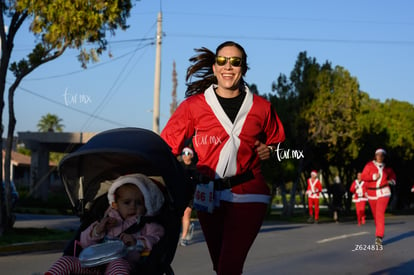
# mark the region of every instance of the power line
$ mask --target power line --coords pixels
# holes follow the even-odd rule
[[[391,45],[395,44],[406,45],[414,45],[414,41],[408,40],[383,40],[345,39],[320,38],[308,38],[288,37],[266,36],[247,36],[223,35],[189,34],[183,34],[177,33],[175,34],[169,34],[169,37],[177,37],[192,38],[197,37],[201,38],[224,39],[234,38],[235,39],[263,40],[272,41],[280,41],[303,42],[310,42],[335,43],[360,44],[380,44]]]
[[[132,68],[129,73],[124,74],[124,73],[132,60],[132,59],[133,58],[129,59],[127,63],[120,72],[113,84],[105,95],[101,102],[100,103],[96,108],[93,113],[94,114],[101,112],[110,100],[115,94],[119,89],[115,89],[116,85],[120,82],[121,82],[121,76],[125,75],[124,76],[125,78],[129,75],[132,70]],[[84,123],[85,124],[81,127],[84,128],[89,124],[90,124],[92,119],[96,117],[91,117]],[[143,56],[145,52],[144,52],[139,56],[138,60],[140,60],[142,56]],[[134,68],[138,61],[131,67]]]
[[[153,42],[142,45],[140,48],[135,48],[135,49],[120,56],[112,59],[108,61],[104,62],[97,63],[96,65],[90,66],[87,70],[89,71],[108,64],[119,60],[132,54],[134,54],[139,50],[144,48],[148,46],[154,45],[154,42]],[[81,73],[86,72],[86,70],[85,69],[82,69],[78,70],[61,74],[44,77],[34,78],[30,78],[24,80],[26,81],[33,81],[46,80],[51,79],[64,77]]]
[[[156,40],[153,38],[148,38],[150,37],[146,38],[136,38],[120,40],[112,41],[108,41],[107,43],[108,45],[113,44],[118,44],[135,42],[152,41],[154,42]],[[24,51],[27,52],[31,52],[33,49],[35,45],[26,45],[18,44],[20,45],[16,45],[13,49],[14,52],[20,52]],[[89,42],[84,43],[87,45],[92,45],[95,43]]]
[[[241,15],[236,13],[230,14],[208,13],[199,13],[177,12],[169,12],[163,13],[167,15],[191,16],[199,18],[200,17],[214,17],[237,18],[243,19],[245,20],[249,18],[262,21],[267,20],[277,20],[299,22],[299,21],[310,22],[317,22],[336,23],[359,24],[389,25],[414,25],[414,22],[404,21],[378,21],[359,19],[342,19],[320,18],[315,18],[309,17],[305,18],[297,17],[284,17],[274,16],[252,15]]]
[[[95,115],[102,110],[109,100],[111,93],[113,94],[115,91],[115,87],[116,85],[119,81],[123,72],[127,69],[127,67],[131,61],[132,59],[133,58],[129,59],[127,63],[120,72],[117,77],[114,83],[109,89],[105,95],[103,99],[95,109],[93,113]],[[91,116],[84,124],[82,127],[83,128],[90,123],[94,117]],[[156,22],[148,29],[147,33],[148,33],[153,29],[156,24]],[[134,55],[140,49],[140,45],[138,45],[135,50]]]
[[[132,38],[134,39],[130,39],[120,40],[108,42],[108,44],[114,44],[123,43],[138,42],[149,41],[153,41],[153,43],[155,39],[153,38]]]
[[[39,94],[30,90],[19,85],[18,89],[37,97],[47,101],[63,107],[70,110],[86,115],[89,117],[92,117],[99,120],[118,126],[123,126],[123,127],[127,126],[123,124],[112,120],[95,115],[72,107],[47,97]],[[8,80],[6,83],[11,84]]]
[[[116,84],[119,82],[123,73],[127,68],[132,59],[130,58],[117,77],[113,85],[109,89],[100,103],[95,109],[92,114],[69,106],[41,95],[29,90],[19,86],[18,88],[28,93],[50,102],[66,108],[88,116],[88,118],[85,122],[81,129],[85,128],[87,124],[91,122],[94,118],[102,121],[107,122],[120,127],[127,127],[127,125],[104,118],[97,115],[97,113],[101,111],[106,103],[107,103],[110,96],[114,93]],[[148,46],[154,44],[154,42],[150,42],[152,43],[139,44],[134,50],[123,55],[117,59],[122,58],[131,54],[135,55],[139,50]],[[28,80],[39,80],[55,78],[83,72],[86,70],[79,70],[71,73],[66,73],[62,75],[53,76],[49,76],[45,78],[31,79],[25,79]],[[155,41],[154,38],[144,38],[140,39],[136,39],[120,40],[115,43],[137,42],[137,41],[141,42],[150,40]],[[93,67],[94,68],[105,65],[110,62],[115,61],[113,60],[104,63],[98,64]],[[148,32],[156,26],[156,22],[149,28]],[[135,68],[136,62],[134,66]]]

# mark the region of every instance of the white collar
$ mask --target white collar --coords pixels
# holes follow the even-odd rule
[[[218,85],[212,84],[204,93],[205,99],[208,104],[224,129],[229,136],[229,138],[221,150],[218,163],[216,168],[216,172],[220,178],[235,175],[237,171],[237,153],[240,143],[239,135],[242,129],[247,116],[253,104],[253,94],[249,90],[247,86],[245,87],[246,95],[233,124],[221,106],[213,89]]]

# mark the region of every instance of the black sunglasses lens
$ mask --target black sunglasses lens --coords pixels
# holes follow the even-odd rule
[[[231,57],[230,59],[230,63],[232,66],[239,67],[241,64],[241,58],[237,57]]]
[[[218,56],[217,58],[216,56],[216,61],[217,65],[222,66],[226,64],[227,60],[227,58],[222,56]]]
[[[224,66],[227,62],[228,59],[231,65],[232,66],[237,67],[241,66],[241,63],[242,61],[240,57],[231,57],[217,56],[216,59],[216,64],[220,66]]]

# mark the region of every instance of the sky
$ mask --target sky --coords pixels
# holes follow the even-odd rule
[[[63,56],[38,68],[22,81],[15,95],[16,132],[37,131],[37,123],[47,112],[61,117],[65,132],[97,132],[120,127],[136,127],[152,129],[152,113],[153,105],[157,20],[157,14],[162,11],[162,23],[160,121],[160,130],[165,125],[170,115],[173,65],[175,61],[178,80],[177,95],[179,101],[184,100],[186,71],[195,48],[206,47],[214,51],[219,44],[228,40],[236,41],[246,49],[249,68],[245,80],[250,84],[256,84],[260,94],[270,93],[272,84],[280,74],[290,75],[299,53],[305,51],[309,57],[313,57],[321,64],[328,60],[333,66],[341,66],[357,79],[361,90],[368,93],[372,98],[384,101],[391,98],[414,104],[413,90],[414,38],[414,1],[408,0],[387,1],[383,0],[345,1],[319,0],[310,1],[304,0],[283,1],[275,0],[252,1],[220,0],[198,1],[188,0],[164,1],[143,0],[134,2],[128,22],[130,26],[126,31],[117,31],[115,36],[108,36],[108,51],[101,56],[99,63],[89,64],[88,69],[82,69],[77,59],[78,50],[67,50]],[[12,60],[19,60],[29,53],[37,39],[29,31],[26,23],[16,37]],[[4,111],[3,125],[8,125],[7,106]],[[9,72],[7,82],[12,84],[13,76]]]

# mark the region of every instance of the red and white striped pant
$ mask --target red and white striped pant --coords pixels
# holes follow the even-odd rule
[[[55,262],[45,274],[46,275],[59,275],[82,274],[88,275],[97,274],[102,274],[104,270],[102,266],[92,267],[86,268],[81,266],[79,259],[77,257],[69,256],[63,256]],[[104,274],[111,275],[119,275],[123,274],[128,275],[130,271],[130,266],[127,260],[122,258],[114,260],[106,265],[105,272]]]

